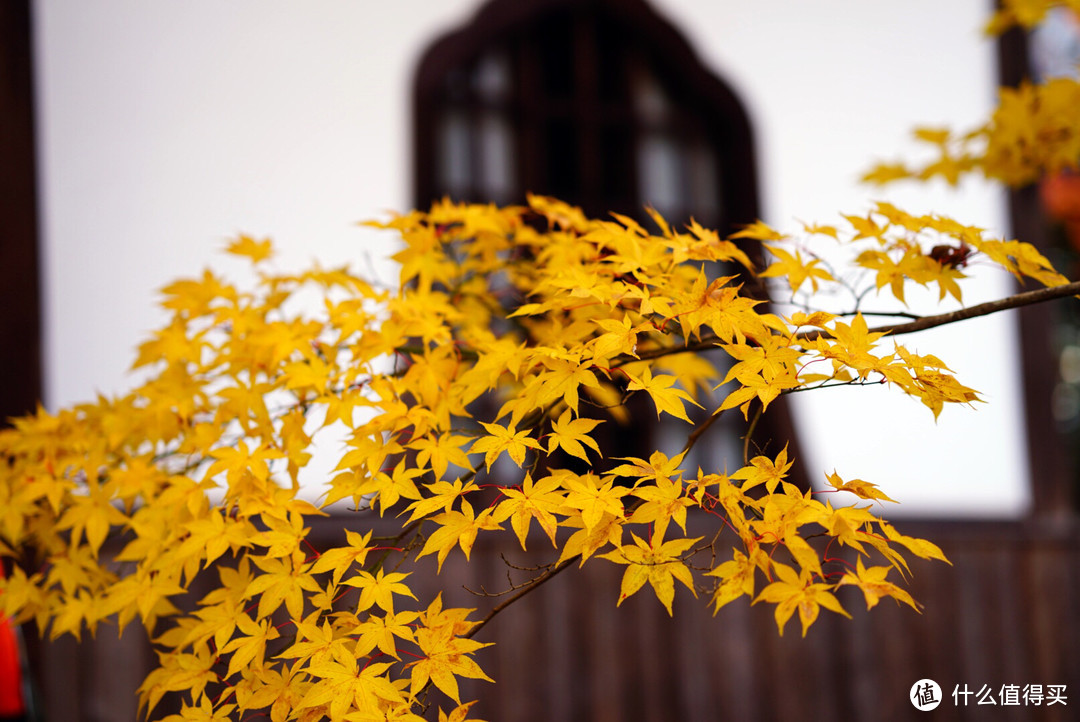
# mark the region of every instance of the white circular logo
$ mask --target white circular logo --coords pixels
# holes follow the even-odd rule
[[[942,702],[942,692],[941,688],[934,680],[928,679],[921,679],[912,686],[909,694],[909,698],[914,707],[922,711],[929,711],[934,709]]]

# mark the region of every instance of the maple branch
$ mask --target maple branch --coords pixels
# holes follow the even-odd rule
[[[764,409],[764,405],[759,405],[756,410],[755,414],[748,427],[744,437],[743,454],[743,461],[744,465],[749,465],[749,451],[752,435],[763,413]]]
[[[688,435],[687,440],[682,450],[683,453],[688,452],[696,443],[699,439],[719,418],[723,411],[718,411],[711,414],[704,422],[699,425]]]
[[[417,519],[404,527],[385,547],[382,554],[367,571],[373,574],[383,567],[383,565],[391,552],[398,546],[403,539],[411,533],[417,530],[423,521],[423,519]],[[402,559],[407,556],[407,552]]]
[[[697,343],[691,343],[681,346],[659,348],[640,351],[637,356],[615,361],[611,364],[611,368],[617,368],[629,363],[653,359],[681,353],[694,352],[716,349],[721,339],[713,335],[702,337]]]
[[[463,637],[472,638],[497,615],[506,608],[527,595],[546,582],[563,571],[581,558],[580,553],[550,568],[541,575],[527,582],[523,588],[511,597],[492,608],[481,621]],[[625,506],[628,514],[638,507],[644,500],[636,499]]]
[[[579,559],[580,555],[576,555],[553,567],[543,574],[530,582],[516,594],[492,608],[484,618],[463,637],[472,638],[498,614],[507,607],[525,596],[561,572]]]
[[[1019,293],[1000,299],[946,313],[922,317],[917,320],[893,326],[884,326],[870,329],[868,333],[883,332],[893,335],[912,333],[935,327],[1025,306],[1080,294],[1080,280],[1068,284]]]
[[[884,333],[894,336],[912,333],[973,318],[1066,297],[1080,295],[1080,280],[1068,284],[1019,293],[1007,297],[946,313],[922,317],[910,322],[894,325],[885,325],[869,329],[867,333]],[[819,329],[796,334],[798,340],[812,340],[832,336],[827,330]]]
[[[868,329],[868,333],[885,333],[894,336],[912,333],[973,318],[1071,296],[1080,296],[1080,281],[1075,281],[1067,284],[1018,293],[1002,298],[946,313],[928,316],[921,316],[907,323],[880,326]],[[640,360],[649,360],[675,354],[710,350],[716,348],[721,339],[714,335],[700,337],[698,341],[680,346],[658,348],[640,351],[638,357],[612,363],[612,368]],[[794,334],[797,340],[811,340],[832,336],[827,330],[818,329]],[[905,312],[893,314],[899,316],[910,316]]]
[[[507,595],[529,586],[535,582],[543,574],[520,583],[514,582],[508,569],[506,575],[509,586],[507,589],[497,592],[488,592],[485,586],[481,584],[479,593],[467,586],[463,585],[465,590],[476,596],[489,597],[498,597]],[[506,558],[505,554],[500,554],[501,559],[508,568],[534,572],[540,572],[541,570],[545,573],[551,569],[551,564],[534,567],[524,567],[513,564]]]
[[[899,311],[865,311],[857,309],[836,314],[840,316],[850,316],[861,315],[865,317],[873,316],[890,317],[905,318],[915,320],[923,319],[921,315],[909,312]]]
[[[787,388],[780,391],[780,395],[788,395],[810,391],[816,391],[822,389],[856,386],[862,386],[881,385],[887,383],[887,379],[883,377],[871,380],[867,379],[856,378],[845,381],[827,382],[822,382],[818,385]]]

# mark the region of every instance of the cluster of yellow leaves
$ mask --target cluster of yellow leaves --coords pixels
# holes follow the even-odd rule
[[[998,35],[1015,26],[1030,29],[1042,22],[1048,12],[1055,7],[1065,7],[1080,14],[1080,1],[1076,0],[1002,0],[986,26],[987,34]]]
[[[950,218],[933,214],[913,215],[885,202],[877,202],[873,211],[864,216],[844,215],[846,226],[804,226],[805,236],[830,238],[839,245],[851,250],[851,266],[873,272],[873,286],[878,292],[885,287],[900,303],[906,303],[905,290],[910,282],[923,287],[937,286],[939,301],[948,296],[962,302],[962,291],[958,282],[966,277],[962,269],[974,262],[982,260],[1005,269],[1020,281],[1030,278],[1046,286],[1057,286],[1068,280],[1055,271],[1049,261],[1030,244],[988,237],[982,228],[961,224]],[[795,240],[759,222],[734,235],[761,240],[775,260],[760,275],[764,277],[776,276],[784,280],[793,295],[800,293],[805,280],[810,279],[815,293],[822,289],[850,291],[855,302],[862,298],[861,277],[852,282],[834,271],[826,261],[810,252],[805,259],[797,249],[791,254],[781,245]]]
[[[998,104],[987,124],[960,134],[945,128],[917,128],[914,133],[916,139],[930,147],[934,158],[922,165],[893,162],[879,163],[863,176],[864,181],[881,185],[901,179],[914,178],[925,180],[937,177],[955,185],[964,174],[976,172],[1012,187],[1020,187],[1063,171],[1075,171],[1080,163],[1080,126],[1076,120],[1080,115],[1080,83],[1075,76],[1048,79],[1039,85],[1024,80],[1017,88],[1000,87]],[[987,33],[997,35],[1015,26],[1029,29],[1039,24],[1053,7],[1064,6],[1075,13],[1080,13],[1080,3],[1075,0],[1003,0],[987,27]]]
[[[836,594],[843,585],[861,588],[869,607],[885,595],[915,607],[915,601],[885,576],[909,571],[903,554],[944,559],[930,542],[905,537],[865,506],[834,506],[790,482],[787,452],[735,461],[736,471],[682,469],[686,452],[611,459],[598,441],[598,431],[630,418],[629,398],[648,398],[661,419],[685,425],[690,448],[715,415],[733,408],[759,413],[783,393],[828,383],[889,382],[933,409],[976,399],[935,357],[878,348],[883,336],[861,318],[803,312],[781,319],[743,289],[754,268],[744,248],[694,223],[678,231],[653,212],[654,234],[629,217],[593,221],[559,201],[534,196],[527,207],[438,204],[379,224],[401,235],[399,287],[383,290],[340,268],[276,274],[270,243],[241,236],[227,250],[250,259],[258,279],[253,291],[240,290],[209,272],[163,289],[171,321],[140,348],[136,363],[153,374],[126,396],[20,419],[0,435],[0,553],[17,563],[0,594],[4,612],[56,635],[139,619],[152,634],[161,662],[141,686],[143,708],[151,712],[166,693],[183,693],[183,719],[221,719],[261,711],[272,720],[411,720],[430,709],[432,686],[456,705],[440,718],[465,720],[458,679],[488,679],[472,656],[481,647],[469,609],[443,608],[441,598],[418,600],[410,584],[413,561],[433,555],[438,569],[457,548],[468,558],[481,535],[511,530],[524,549],[534,522],[553,546],[552,569],[596,557],[625,566],[619,602],[648,584],[670,614],[677,585],[709,593],[715,610],[743,595],[775,605],[779,629],[798,610],[805,632],[822,607],[846,615]],[[1055,283],[1052,269],[1026,244],[990,240],[945,218],[913,217],[880,205],[872,216],[847,218],[859,238],[877,245],[856,260],[902,299],[904,282],[932,283],[958,298],[958,266],[917,248],[916,236],[936,232],[1020,274]],[[783,247],[781,235],[758,223],[736,236],[765,241],[778,260],[761,275],[787,277],[792,285],[834,283],[832,273]],[[346,443],[318,507],[298,496],[301,473],[313,458],[315,439],[332,426],[342,431]],[[307,522],[341,500],[354,508],[337,546],[315,549]],[[730,558],[715,562],[716,544],[686,533],[691,513],[738,543]],[[889,501],[872,484],[831,475],[832,490],[872,502]],[[396,538],[379,540],[371,529],[398,520]],[[298,300],[314,290],[323,305],[312,312]],[[841,546],[857,555],[855,562],[838,557]],[[884,564],[864,566],[872,553]]]
[[[803,239],[787,236],[759,222],[734,235],[762,241],[775,260],[759,275],[782,277],[794,298],[807,278],[812,280],[814,291],[849,292],[855,309],[867,293],[861,284],[870,274],[874,290],[886,289],[897,300],[906,304],[905,290],[912,284],[937,288],[939,301],[949,297],[962,302],[963,267],[980,261],[1001,267],[1020,280],[1031,279],[1050,287],[1068,282],[1033,245],[1019,241],[991,238],[979,227],[963,225],[946,216],[910,214],[888,203],[880,202],[865,216],[844,215],[844,226],[804,226],[805,237],[828,237],[850,253],[851,261],[846,271],[857,270],[853,277],[836,272],[817,255],[786,252],[781,244],[800,244]],[[851,320],[820,311],[794,314],[786,321],[794,327],[813,329],[788,335],[778,332],[750,347],[724,346],[735,360],[724,381],[738,380],[743,386],[730,394],[720,408],[730,408],[758,397],[765,407],[776,395],[788,389],[836,383],[878,381],[890,383],[926,404],[938,416],[945,403],[967,403],[978,399],[975,392],[956,381],[940,358],[916,355],[895,341],[890,353],[877,350],[878,342],[887,335],[888,327],[871,329],[862,315],[853,311]],[[832,369],[809,371],[812,362],[830,360]]]
[[[1080,132],[1076,120],[1080,112],[1080,83],[1071,78],[1056,78],[1040,84],[1025,82],[1015,88],[1001,88],[998,107],[987,124],[962,134],[954,134],[946,128],[921,128],[914,133],[917,139],[930,145],[935,157],[921,166],[910,166],[900,162],[879,163],[862,177],[864,181],[880,185],[904,178],[932,179],[938,176],[954,186],[964,174],[975,172],[1013,187],[1021,187],[1044,176],[1077,169],[1080,158]]]

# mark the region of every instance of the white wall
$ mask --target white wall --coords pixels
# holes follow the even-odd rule
[[[154,291],[177,276],[199,273],[204,266],[237,268],[215,252],[238,231],[274,237],[285,267],[296,267],[315,256],[328,265],[383,256],[393,240],[352,224],[408,205],[408,86],[413,65],[426,42],[470,16],[476,0],[400,0],[396,2],[245,0],[36,0],[35,9],[43,203],[47,402],[51,408],[122,390],[136,343],[161,320]],[[757,125],[766,221],[793,228],[796,219],[832,221],[838,212],[865,212],[870,198],[892,198],[916,211],[942,211],[1002,231],[1000,192],[977,183],[962,193],[939,186],[883,192],[859,187],[854,180],[873,158],[909,152],[908,129],[918,123],[974,124],[990,108],[993,97],[993,46],[979,37],[985,0],[911,0],[905,3],[775,0],[655,0],[655,5],[682,28],[703,58],[740,90]],[[913,513],[1018,513],[1028,501],[1011,318],[998,318],[910,340],[921,352],[935,351],[992,403],[976,411],[947,409],[936,427],[926,409],[895,394],[840,390],[797,399],[809,466],[881,483]],[[971,303],[1007,292],[1004,281],[992,278],[966,300]]]

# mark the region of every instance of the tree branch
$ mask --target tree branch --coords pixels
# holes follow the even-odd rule
[[[891,335],[898,335],[917,332],[935,327],[1025,306],[1049,301],[1064,297],[1080,295],[1080,280],[1068,284],[1019,293],[1003,298],[947,313],[923,317],[917,320],[892,326],[884,326],[870,329],[870,333],[885,332]]]
[[[715,411],[707,419],[700,424],[688,435],[687,440],[681,452],[686,453],[695,445],[698,440],[719,418],[723,411]]]
[[[464,636],[471,639],[500,612],[537,588],[561,572],[580,558],[579,554],[552,568],[539,577],[531,581],[516,594],[497,605],[474,627]]]
[[[973,318],[1071,296],[1080,296],[1080,280],[1063,285],[1024,292],[947,313],[921,317],[906,323],[879,326],[869,329],[869,333],[885,333],[894,336],[912,333]],[[621,363],[613,363],[612,367],[639,360],[647,360],[675,354],[702,351],[716,348],[720,339],[713,335],[700,338],[697,342],[675,347],[667,347],[641,351],[637,358],[627,360]],[[827,330],[818,329],[795,334],[796,340],[814,340],[818,338],[831,336]]]

